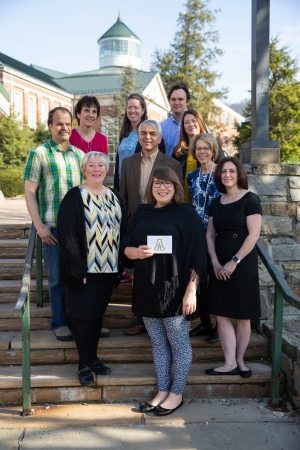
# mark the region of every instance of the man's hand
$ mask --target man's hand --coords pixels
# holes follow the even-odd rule
[[[47,224],[42,224],[38,229],[37,227],[37,232],[40,237],[41,238],[43,243],[50,245],[56,245],[56,244],[58,241],[56,237],[51,233],[51,225]]]

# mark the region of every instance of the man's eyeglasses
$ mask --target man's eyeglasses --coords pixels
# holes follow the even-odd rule
[[[172,187],[173,183],[169,181],[153,181],[152,187],[156,189],[161,187],[162,184],[165,188],[167,188],[168,189]]]
[[[196,151],[202,151],[207,152],[211,149],[208,147],[198,147],[197,146]]]

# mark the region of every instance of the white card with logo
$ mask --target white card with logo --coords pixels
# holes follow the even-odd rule
[[[154,255],[155,254],[172,254],[172,236],[147,236],[147,245],[151,247],[152,247]]]

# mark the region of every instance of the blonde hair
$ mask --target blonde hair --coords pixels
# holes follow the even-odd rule
[[[196,151],[196,147],[197,141],[201,139],[209,146],[213,153],[212,157],[212,161],[214,161],[218,158],[218,154],[219,150],[218,143],[214,137],[214,136],[208,133],[202,133],[193,137],[190,147],[190,152],[195,160],[197,160],[195,153]]]
[[[92,151],[84,155],[80,162],[80,168],[82,173],[84,174],[85,169],[88,162],[90,158],[100,157],[102,160],[105,166],[106,171],[108,172],[109,168],[110,161],[109,157],[101,152],[96,151]]]

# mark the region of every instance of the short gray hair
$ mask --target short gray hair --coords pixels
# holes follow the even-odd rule
[[[101,152],[96,151],[92,151],[84,155],[80,162],[80,168],[82,173],[84,174],[85,169],[88,162],[90,158],[100,157],[102,160],[105,166],[106,171],[108,172],[109,168],[110,161],[109,157]]]
[[[158,132],[159,135],[162,136],[162,130],[161,126],[159,122],[153,119],[148,119],[144,121],[139,125],[138,132],[139,135],[140,133],[141,126],[146,125],[150,125],[156,128]]]

